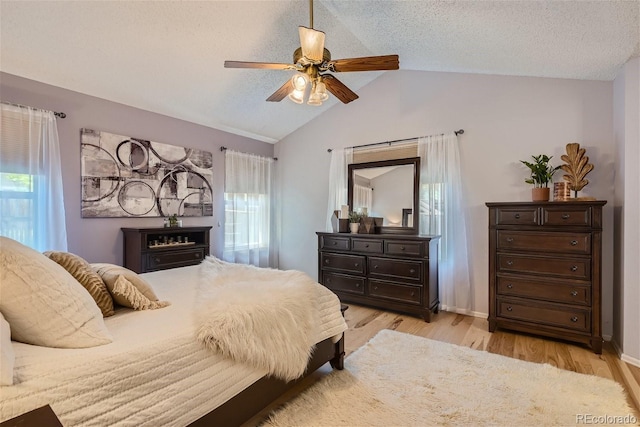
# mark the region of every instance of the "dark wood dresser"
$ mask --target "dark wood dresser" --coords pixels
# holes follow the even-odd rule
[[[336,293],[341,300],[386,309],[420,315],[428,322],[431,320],[431,312],[437,313],[439,304],[438,287],[438,248],[439,236],[424,236],[381,234],[355,234],[318,232],[318,278],[319,282]]]
[[[197,227],[131,228],[122,228],[124,236],[124,267],[136,272],[141,273],[199,264],[210,252],[210,232],[211,226]]]
[[[552,202],[486,203],[489,209],[489,331],[493,332],[498,327],[578,342],[590,345],[594,352],[600,354],[602,350],[601,311],[601,256],[602,208],[607,201],[569,201],[565,202]]]

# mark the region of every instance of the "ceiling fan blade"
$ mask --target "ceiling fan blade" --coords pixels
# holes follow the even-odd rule
[[[277,90],[269,97],[265,100],[267,101],[272,102],[278,102],[285,98],[294,88],[291,79],[288,79],[286,83]]]
[[[374,71],[381,70],[395,70],[399,69],[399,55],[386,55],[384,56],[378,56],[353,58],[333,60],[328,62],[327,65],[322,67],[334,72]]]
[[[241,68],[262,69],[266,69],[287,70],[291,69],[295,70],[296,66],[292,64],[278,63],[251,62],[238,61],[224,61],[224,68]]]
[[[325,33],[312,28],[308,28],[303,26],[299,26],[299,33],[302,55],[312,62],[317,63],[322,62],[325,42]]]
[[[357,94],[352,91],[335,77],[331,75],[322,75],[323,79],[322,81],[325,83],[327,90],[328,90],[341,101],[346,104],[354,100],[359,98]]]

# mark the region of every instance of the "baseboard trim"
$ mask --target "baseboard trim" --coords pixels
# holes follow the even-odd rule
[[[626,362],[639,368],[640,368],[640,359],[635,358],[622,353],[620,357],[622,361]]]
[[[450,307],[444,305],[440,305],[440,310],[454,313],[466,315],[474,317],[487,319],[488,318],[488,314],[486,313],[473,311],[471,310],[461,309]]]

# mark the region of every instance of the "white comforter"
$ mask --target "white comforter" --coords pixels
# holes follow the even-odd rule
[[[0,420],[2,421],[49,403],[65,426],[184,426],[194,421],[231,398],[266,374],[266,371],[234,362],[212,353],[195,340],[193,312],[195,302],[199,266],[194,266],[145,274],[145,278],[152,284],[159,298],[171,301],[173,305],[159,310],[141,311],[122,310],[104,321],[114,338],[114,342],[104,346],[85,349],[58,349],[13,343],[16,356],[13,386],[0,387]],[[339,300],[328,290],[318,300],[321,316],[316,342],[332,337],[337,338],[347,328],[339,310]]]

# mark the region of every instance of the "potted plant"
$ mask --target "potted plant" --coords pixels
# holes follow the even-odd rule
[[[169,226],[172,227],[177,227],[181,226],[181,220],[179,220],[177,214],[173,214],[168,217]]]
[[[534,186],[532,190],[532,201],[549,201],[550,190],[548,186],[551,181],[552,183],[552,178],[556,171],[562,167],[560,166],[554,167],[549,164],[552,157],[543,154],[536,156],[531,156],[535,162],[519,161],[529,168],[530,172],[530,178],[526,179],[525,182]]]
[[[351,211],[348,216],[350,231],[353,234],[357,234],[360,226],[360,221],[362,217],[362,213]]]

